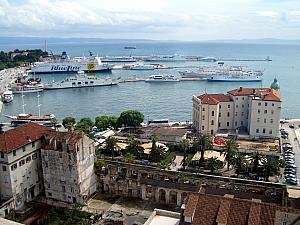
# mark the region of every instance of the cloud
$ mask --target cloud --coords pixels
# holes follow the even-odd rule
[[[280,1],[276,0],[265,1],[261,0],[186,0],[95,0],[18,0],[12,1],[0,0],[0,30],[2,35],[49,36],[68,36],[87,37],[91,36],[121,38],[185,39],[190,40],[239,38],[260,38],[264,37],[287,38],[293,39],[300,35],[300,31],[295,31],[295,27],[300,26],[300,11],[294,10],[300,7],[300,2],[293,0]]]

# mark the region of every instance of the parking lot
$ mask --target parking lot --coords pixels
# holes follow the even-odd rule
[[[283,155],[285,162],[286,166],[284,174],[286,179],[287,183],[293,185],[298,184],[299,186],[300,176],[300,170],[299,172],[300,164],[300,129],[299,124],[300,126],[300,120],[290,120],[285,123],[281,123],[281,129],[285,129],[281,133],[282,137],[284,137],[284,131],[288,132],[287,133],[287,137],[282,139]]]

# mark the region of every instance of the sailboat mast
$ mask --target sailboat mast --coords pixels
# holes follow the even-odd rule
[[[23,114],[25,114],[25,109],[24,96],[24,91],[23,93],[24,88],[22,86],[22,96],[21,94],[22,100],[22,104]]]
[[[37,92],[38,106],[37,104],[38,110],[38,114],[40,118],[41,115],[41,106],[39,98],[40,96],[39,92]]]

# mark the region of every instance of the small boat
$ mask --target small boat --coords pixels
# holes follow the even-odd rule
[[[125,46],[124,49],[136,49],[136,46]]]
[[[13,101],[13,95],[12,91],[8,90],[6,92],[5,90],[1,96],[2,102],[4,103],[8,103]]]
[[[155,55],[144,57],[144,61],[157,62],[168,62],[181,61],[185,61],[187,60],[185,56],[183,56],[175,54],[176,55]]]
[[[84,71],[78,71],[77,76],[71,77],[70,77],[60,82],[56,82],[48,83],[44,85],[45,90],[61,89],[74,88],[94,87],[101,86],[106,86],[117,85],[117,82],[111,79],[99,79],[94,75],[88,75],[90,76],[85,75]]]
[[[151,76],[147,79],[144,81],[149,83],[164,82],[177,82],[180,80],[173,75],[153,75]]]
[[[125,63],[132,62],[136,62],[136,59],[132,58],[134,57],[128,56],[108,56],[101,58],[101,61],[104,62],[115,63],[119,63],[123,62]]]
[[[133,65],[129,68],[132,70],[154,70],[155,68],[155,66],[154,65],[140,64],[135,64],[137,65]]]
[[[53,125],[53,121],[55,120],[55,116],[54,114],[44,115],[35,115],[23,113],[24,114],[20,114],[17,116],[7,116],[7,115],[5,116],[9,118],[13,121],[11,121],[11,126],[14,127],[30,122],[39,123],[37,124],[43,125],[48,127],[52,127]]]
[[[201,58],[200,61],[207,62],[216,62],[217,60],[217,58],[213,57],[203,57],[205,58]]]

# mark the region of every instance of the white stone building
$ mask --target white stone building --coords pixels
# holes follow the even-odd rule
[[[12,208],[17,210],[23,207],[25,203],[35,199],[43,190],[42,181],[43,183],[40,155],[40,149],[42,144],[41,140],[45,132],[46,132],[50,129],[34,123],[28,123],[13,129],[12,129],[0,134],[0,174],[1,172],[0,181],[0,203],[6,203],[1,205],[0,216],[6,216]]]
[[[45,194],[47,198],[70,203],[77,203],[81,204],[97,191],[96,177],[94,172],[95,152],[95,148],[92,140],[88,137],[86,135],[75,132],[61,132],[51,131],[45,135],[45,142],[41,150],[44,184]]]
[[[245,88],[241,87],[227,92],[227,94],[205,94],[198,96],[193,96],[193,125],[196,130],[201,133],[215,134],[222,131],[231,131],[247,132],[252,138],[278,138],[281,107],[281,98],[278,83],[276,88]],[[273,82],[272,87],[275,87]]]

